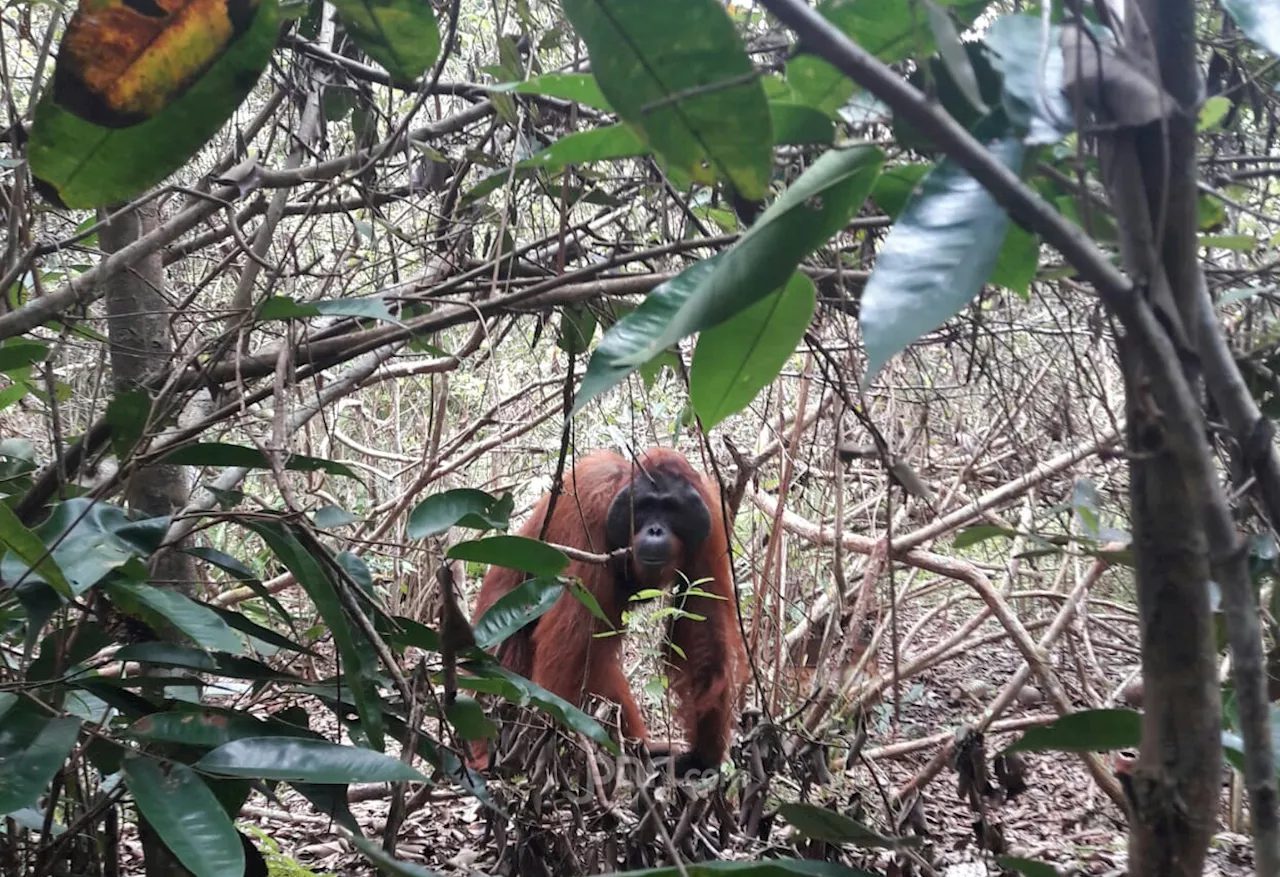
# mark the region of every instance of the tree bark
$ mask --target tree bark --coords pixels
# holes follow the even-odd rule
[[[164,275],[159,253],[145,255],[105,281],[104,296],[108,314],[108,333],[113,390],[118,393],[144,388],[147,377],[170,367],[173,345],[169,325],[171,312],[164,291]],[[132,509],[148,516],[172,515],[185,507],[190,492],[181,466],[154,464],[135,471],[124,484],[124,501]],[[99,232],[100,244],[107,255],[123,249],[154,229],[157,223],[154,201],[126,212],[108,222]],[[193,558],[172,546],[159,550],[150,560],[151,583],[194,595],[196,578]],[[140,813],[137,821],[147,877],[190,877],[190,873],[176,858]],[[168,638],[172,631],[158,631],[160,636]]]
[[[159,253],[151,253],[137,260],[125,270],[110,277],[105,283],[112,384],[116,393],[139,389],[148,377],[171,367],[173,343],[170,331],[170,308],[164,292],[164,273]],[[182,467],[158,464],[143,468],[130,477],[124,487],[125,504],[148,516],[171,515],[185,507],[190,491]],[[158,223],[153,202],[114,218],[101,229],[99,239],[106,254],[117,252],[153,230]],[[153,583],[194,594],[196,575],[192,557],[171,547],[162,550],[153,557],[151,571]]]

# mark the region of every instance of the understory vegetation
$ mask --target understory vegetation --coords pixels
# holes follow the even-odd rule
[[[820,0],[192,0],[12,1],[0,21],[0,856],[3,875],[674,875],[1280,874],[1275,704],[1280,698],[1279,516],[1280,294],[1277,290],[1280,4],[1270,0]],[[515,534],[544,494],[561,497],[573,462],[602,447],[632,459],[651,447],[676,448],[718,488],[727,517],[736,600],[749,666],[727,760],[695,781],[663,776],[668,762],[623,736],[615,703],[566,701],[498,661],[497,648],[566,599],[606,615],[569,563],[612,564],[603,550]],[[668,592],[627,606],[622,664],[654,738],[681,740],[662,639],[686,604]],[[519,570],[526,581],[484,613],[472,611],[482,578],[495,566]],[[465,756],[485,738],[496,755],[483,774]]]

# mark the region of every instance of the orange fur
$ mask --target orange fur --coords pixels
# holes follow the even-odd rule
[[[677,473],[696,487],[711,516],[710,533],[693,558],[678,543],[677,562],[663,571],[666,582],[644,582],[646,586],[669,587],[678,580],[677,568],[692,582],[707,578],[697,588],[720,597],[688,596],[683,609],[706,620],[679,618],[672,622],[665,651],[670,686],[679,701],[678,715],[690,747],[705,765],[719,765],[724,758],[734,721],[735,702],[747,668],[740,631],[720,494],[714,483],[696,471],[682,454],[660,447],[645,452],[634,465],[616,453],[601,451],[581,458],[565,478],[545,540],[600,554],[606,550],[606,516],[612,500],[631,480],[657,468]],[[623,734],[648,742],[648,732],[620,664],[621,636],[594,637],[610,629],[568,592],[532,626],[511,636],[497,652],[503,665],[578,706],[589,692],[621,705]],[[565,575],[581,578],[615,629],[620,629],[625,605],[609,566],[572,561]],[[473,620],[525,579],[521,572],[494,566],[485,577],[472,614]],[[518,533],[538,539],[551,496],[543,495]],[[488,767],[487,741],[473,741],[471,763],[479,770]]]

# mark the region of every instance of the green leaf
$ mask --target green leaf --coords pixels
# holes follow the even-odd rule
[[[185,164],[224,124],[255,85],[267,65],[278,35],[279,17],[275,0],[263,0],[252,13],[252,21],[173,102],[143,121],[114,128],[120,120],[107,120],[107,126],[87,121],[55,102],[56,88],[47,89],[36,110],[28,152],[30,168],[40,189],[69,208],[89,208],[128,200],[161,181]]]
[[[112,449],[118,460],[126,460],[139,440],[143,437],[152,413],[152,402],[150,396],[145,390],[137,389],[119,392],[108,402],[105,413],[105,420],[110,428]]]
[[[83,498],[73,498],[56,505],[47,519],[36,528],[35,534],[45,546],[56,545],[52,553],[53,561],[73,593],[78,595],[99,582],[109,573],[137,558],[149,557],[162,542],[170,520],[168,516],[132,521],[124,510],[116,506]],[[0,576],[6,581],[44,582],[56,588],[57,573],[47,572],[55,578],[50,580],[42,568],[28,574],[29,563],[19,559],[14,552],[6,552],[0,563]],[[6,528],[6,536],[13,536],[12,528]]]
[[[172,589],[160,589],[146,584],[117,580],[107,585],[107,590],[114,602],[121,602],[121,597],[138,602],[157,612],[201,647],[211,650],[237,654],[243,651],[242,641],[222,618],[211,609]]]
[[[537,576],[557,576],[567,568],[570,562],[564,553],[546,543],[516,535],[500,535],[477,540],[461,542],[450,547],[446,554],[448,558],[488,564],[519,570]]]
[[[951,18],[939,5],[931,0],[923,0],[923,6],[938,49],[939,57],[956,85],[970,105],[981,112],[987,112],[988,108],[985,104],[973,66]]]
[[[1098,709],[1084,711],[1065,716],[1046,726],[1029,730],[1005,751],[1045,751],[1090,752],[1110,751],[1138,747],[1141,737],[1142,714],[1132,710],[1116,709]]]
[[[36,363],[44,361],[50,351],[47,345],[22,338],[9,338],[0,348],[0,372],[8,372],[28,367]]]
[[[275,295],[262,302],[258,312],[258,319],[262,321],[306,318],[324,315],[366,318],[401,325],[401,321],[391,314],[383,297],[355,298],[299,302],[289,296]]]
[[[580,709],[557,695],[542,688],[531,681],[506,669],[492,660],[466,662],[465,667],[467,675],[459,675],[457,682],[460,688],[490,693],[523,707],[532,705],[570,729],[585,735],[616,755],[619,751],[617,745],[596,721]]]
[[[207,607],[214,612],[230,627],[257,639],[269,645],[307,655],[317,655],[314,651],[269,628],[260,625],[238,612],[217,606],[211,605]]]
[[[834,141],[835,129],[832,119],[820,110],[798,103],[778,101],[769,104],[775,139],[779,145],[807,145],[812,144],[829,145]]]
[[[912,58],[922,58],[931,54],[935,48],[933,34],[926,18],[917,6],[893,0],[823,0],[818,7],[819,12],[864,49],[888,64]],[[989,4],[986,0],[951,0],[938,4],[949,9],[962,29],[976,20]]]
[[[446,709],[446,717],[462,740],[479,740],[492,738],[497,735],[497,730],[485,714],[478,701],[468,696],[460,695]]]
[[[778,814],[807,837],[835,844],[848,844],[865,848],[899,849],[918,846],[924,839],[915,836],[905,837],[892,837],[879,834],[863,824],[834,811],[814,805],[795,803],[786,803],[779,806]]]
[[[1224,249],[1239,252],[1253,252],[1258,244],[1255,238],[1249,235],[1201,235],[1199,239],[1199,246],[1207,248]]]
[[[598,85],[594,76],[589,73],[547,73],[519,83],[504,83],[488,87],[488,91],[499,93],[509,92],[540,95],[572,101],[605,112],[614,111]]]
[[[253,659],[222,652],[212,652],[185,645],[160,641],[146,641],[126,645],[117,652],[116,659],[122,661],[133,661],[159,666],[179,668],[222,676],[262,681],[299,682],[299,677]]]
[[[848,101],[854,91],[854,83],[830,63],[813,55],[799,54],[789,60],[786,65],[786,82],[795,98],[804,104],[831,116]],[[777,116],[775,116],[775,138],[778,138]]]
[[[1013,539],[1019,534],[1016,530],[996,525],[977,525],[964,529],[957,533],[953,540],[953,547],[957,550],[961,550],[994,538],[1003,537]]]
[[[772,127],[765,94],[732,19],[717,0],[648,0],[644,4],[626,0],[566,0],[560,5],[589,50],[592,70],[602,92],[621,118],[644,132],[646,140],[675,168],[698,179],[704,161],[748,199],[761,199],[766,195],[772,170]]]
[[[1223,95],[1216,95],[1207,99],[1201,107],[1197,124],[1197,131],[1204,132],[1219,127],[1230,110],[1232,105],[1231,99]]]
[[[334,5],[347,32],[360,47],[389,73],[398,84],[406,85],[429,69],[438,58],[441,46],[439,32],[431,3],[427,0],[334,0]]]
[[[540,617],[552,608],[564,592],[564,584],[557,577],[540,577],[525,581],[495,601],[474,624],[474,634],[477,646],[482,649],[491,649],[528,624]]]
[[[1008,216],[985,188],[949,159],[943,161],[923,180],[919,192],[912,196],[882,246],[862,297],[859,317],[866,348],[867,364],[865,382],[870,382],[890,358],[961,311],[976,296],[993,271],[1008,227]],[[1017,172],[1025,149],[1016,138],[1006,138],[990,145],[995,158]]]
[[[32,805],[46,790],[58,769],[62,767],[78,737],[81,721],[73,717],[53,717],[30,701],[10,695],[0,695],[0,807],[0,815]]]
[[[770,384],[793,353],[808,327],[816,306],[816,289],[808,277],[797,271],[783,288],[738,313],[728,320],[703,332],[698,341],[690,372],[690,399],[705,429],[711,429],[727,417],[745,408],[762,388]]]
[[[648,154],[651,150],[635,130],[623,123],[569,134],[531,156],[516,163],[514,169],[502,168],[488,175],[467,192],[464,200],[475,200],[507,184],[509,178],[527,176],[536,171],[556,174],[570,164],[584,165],[599,161],[632,158]]]
[[[80,664],[116,642],[98,623],[81,619],[79,623],[70,623],[51,632],[41,640],[39,656],[29,665],[26,676],[26,682],[45,682],[66,674],[74,673]]]
[[[127,736],[143,741],[168,743],[212,749],[237,739],[273,736],[298,737],[321,739],[313,732],[277,719],[263,720],[244,712],[206,707],[201,709],[184,708],[149,714],[138,719],[126,731]]]
[[[212,791],[196,773],[185,765],[171,762],[164,765],[146,756],[127,758],[123,764],[124,780],[140,811],[176,858],[196,877],[222,877],[244,873],[244,851],[231,819]]]
[[[569,305],[562,309],[560,315],[560,329],[557,345],[560,349],[571,355],[576,355],[587,350],[594,335],[597,323],[594,312],[585,305]]]
[[[896,220],[922,181],[928,174],[933,166],[923,163],[900,165],[887,169],[879,176],[871,193],[871,199],[890,217]]]
[[[455,526],[460,526],[482,530],[507,528],[514,501],[509,493],[499,498],[478,489],[461,488],[447,491],[426,498],[411,511],[406,527],[407,536],[414,539],[421,539],[440,534]]]
[[[254,572],[238,560],[216,549],[200,546],[191,546],[186,552],[224,570],[254,591],[255,595],[259,598],[278,614],[280,618],[292,624],[292,617],[272,594],[268,591]]]
[[[991,284],[1001,286],[1016,293],[1026,301],[1028,297],[1031,283],[1035,278],[1039,264],[1040,247],[1038,236],[1011,222],[1008,227],[994,267],[989,278]]]
[[[325,505],[318,509],[312,516],[313,523],[320,529],[333,529],[350,524],[358,520],[357,516],[346,510],[334,505]]]
[[[639,307],[618,321],[605,333],[593,354],[575,400],[573,413],[684,337],[724,321],[783,286],[800,261],[845,225],[865,201],[882,165],[883,153],[877,148],[830,149],[814,162],[756,221],[733,248],[695,264],[653,290]]]
[[[1280,55],[1280,18],[1273,0],[1223,0],[1223,7],[1232,17],[1240,28],[1253,41],[1274,55]]]
[[[263,452],[252,447],[221,443],[197,443],[177,448],[163,456],[159,462],[181,465],[217,467],[272,468]],[[328,474],[357,478],[355,472],[340,462],[298,454],[289,454],[284,463],[284,469],[295,471],[322,471]]]
[[[283,521],[246,517],[239,519],[243,526],[259,535],[282,563],[290,570],[315,605],[337,648],[343,664],[343,678],[353,697],[363,726],[374,746],[380,748],[384,745],[382,710],[378,696],[376,678],[378,666],[377,656],[362,638],[358,639],[348,619],[347,610],[335,591],[335,584],[328,571],[312,553],[306,549]]]
[[[996,19],[984,36],[991,65],[1002,77],[1002,103],[1010,119],[1027,134],[1023,141],[1028,145],[1056,143],[1075,129],[1075,115],[1063,92],[1064,60],[1060,46],[1060,27],[1052,23],[1044,34],[1039,16],[1027,14],[1007,14]]]
[[[193,765],[198,770],[215,774],[259,779],[320,784],[345,784],[359,782],[394,782],[401,781],[426,782],[427,778],[417,770],[397,759],[369,749],[341,745],[318,739],[274,737],[237,739],[209,752]]]
[[[41,581],[48,584],[65,597],[72,596],[73,588],[58,565],[53,552],[49,551],[41,537],[24,526],[8,503],[0,503],[0,541],[8,552],[4,557],[3,576],[7,584],[12,584],[22,577],[28,568],[35,574],[27,577],[27,581]]]
[[[438,633],[433,629],[421,623],[403,616],[396,616],[394,620],[401,630],[393,630],[388,636],[396,646],[403,647],[408,646],[438,653],[441,649]]]
[[[1000,856],[995,860],[1001,867],[1031,877],[1058,877],[1058,871],[1054,866],[1044,862],[1024,858],[1007,856]]]

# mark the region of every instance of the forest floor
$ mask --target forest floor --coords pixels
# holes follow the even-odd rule
[[[544,782],[540,790],[511,788],[500,779],[488,784],[528,824],[536,822],[543,833],[511,831],[499,841],[485,826],[485,810],[475,798],[444,787],[422,808],[408,815],[398,834],[397,856],[443,875],[573,873],[574,868],[605,870],[583,851],[611,833],[635,832],[637,819],[604,814],[594,800],[557,811],[555,783]],[[881,833],[893,833],[882,805],[885,792],[900,789],[921,771],[940,750],[936,741],[902,754],[905,743],[953,732],[978,716],[1000,687],[1020,669],[1021,657],[1005,638],[936,667],[904,684],[897,728],[892,721],[892,688],[869,716],[864,758],[850,770],[834,770],[828,787],[807,789],[810,803],[833,803],[846,813],[851,797],[863,802],[863,821]],[[1011,800],[988,799],[987,820],[1000,828],[1007,855],[1050,863],[1060,875],[1125,875],[1126,839],[1124,815],[1096,785],[1079,757],[1060,753],[1027,754],[1027,789]],[[293,790],[284,788],[278,801],[268,802],[255,792],[240,821],[263,831],[288,856],[319,874],[351,875],[375,873]],[[920,801],[928,832],[921,854],[940,877],[981,877],[1002,874],[991,853],[977,847],[969,803],[957,790],[957,772],[948,764],[922,790]],[[1205,874],[1216,877],[1252,874],[1252,850],[1248,835],[1228,830],[1225,784],[1223,806]],[[723,831],[717,853],[728,858],[758,858],[762,853],[785,854],[795,843],[789,826],[779,819],[752,835],[737,831]],[[369,837],[380,839],[389,805],[385,796],[350,805]],[[1077,708],[1088,708],[1075,656],[1057,651],[1054,667]],[[928,868],[899,870],[890,852],[867,851],[841,861],[881,874],[929,874]],[[935,624],[909,647],[914,654],[943,639],[966,619],[953,611],[950,619]],[[1030,691],[1003,718],[1051,718],[1049,708]],[[797,799],[800,784],[780,775],[775,777],[765,809]],[[1121,685],[1137,657],[1118,651],[1129,662],[1106,671],[1107,680],[1091,679],[1093,690]],[[984,744],[988,761],[1019,735],[1015,732],[987,734]],[[332,716],[313,715],[314,730],[334,732]],[[663,840],[650,839],[655,863],[662,864]],[[666,811],[669,832],[675,832],[680,812]],[[1103,636],[1094,638],[1096,654],[1107,654]],[[880,671],[887,674],[891,663],[881,650]],[[579,850],[572,865],[565,860],[569,846]],[[730,810],[738,812],[737,792],[729,794]],[[495,852],[506,842],[501,870]],[[900,754],[876,754],[892,744]],[[997,632],[991,622],[979,632]]]

